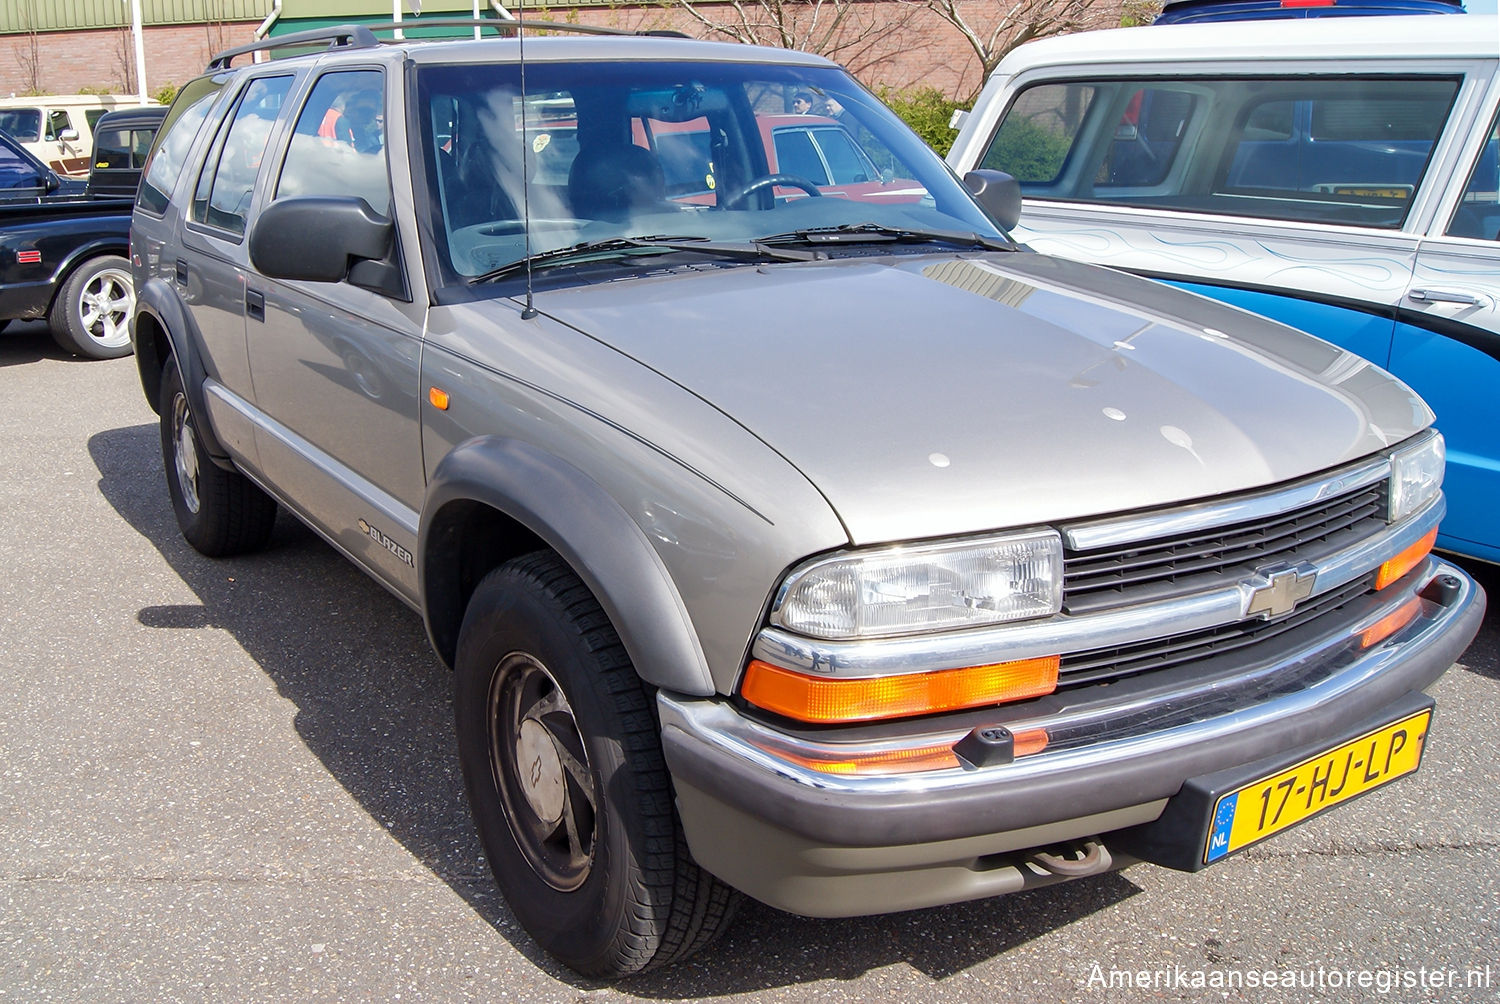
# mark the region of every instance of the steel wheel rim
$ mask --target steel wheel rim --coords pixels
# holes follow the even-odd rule
[[[582,737],[568,699],[544,665],[528,653],[512,653],[502,660],[491,678],[488,702],[488,745],[491,773],[516,844],[530,867],[547,885],[561,892],[573,892],[587,880],[592,868],[597,838],[598,794]]]
[[[198,489],[198,459],[195,436],[191,422],[191,416],[185,395],[179,394],[174,397],[171,420],[174,468],[179,489],[185,505],[189,511],[196,514],[201,504]]]
[[[82,327],[92,340],[105,347],[116,348],[129,343],[129,320],[135,301],[131,276],[126,270],[111,267],[100,270],[85,286],[79,298],[78,313]]]

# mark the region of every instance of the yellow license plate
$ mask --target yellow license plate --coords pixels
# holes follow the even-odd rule
[[[1419,766],[1432,711],[1426,709],[1223,796],[1216,802],[1205,850],[1205,864],[1286,829],[1318,813],[1415,771]]]

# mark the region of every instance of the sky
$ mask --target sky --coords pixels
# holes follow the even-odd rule
[[[1497,13],[1497,0],[1466,0],[1465,5],[1466,10],[1470,13],[1477,14],[1493,14]]]

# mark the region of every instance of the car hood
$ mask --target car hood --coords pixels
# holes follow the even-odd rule
[[[1159,506],[1295,479],[1372,453],[1429,425],[1433,416],[1414,393],[1377,367],[1337,347],[1248,313],[1125,274],[1029,253],[897,256],[807,263],[675,269],[654,276],[537,294],[541,311],[637,360],[725,413],[800,470],[827,497],[855,544],[967,533]]]

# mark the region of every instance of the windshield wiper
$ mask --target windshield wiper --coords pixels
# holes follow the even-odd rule
[[[652,236],[611,238],[587,242],[538,253],[506,264],[470,279],[470,285],[491,282],[504,277],[524,272],[529,264],[533,270],[553,267],[579,261],[607,260],[641,254],[689,253],[741,261],[808,261],[823,258],[821,253],[766,245],[760,242],[744,243],[717,242],[697,235],[656,235]]]
[[[872,222],[804,229],[757,238],[757,244],[781,247],[786,245],[802,243],[814,245],[845,245],[875,243],[937,243],[959,247],[976,247],[988,250],[1009,251],[1019,250],[1019,246],[1006,239],[986,236],[975,232],[888,226]]]

